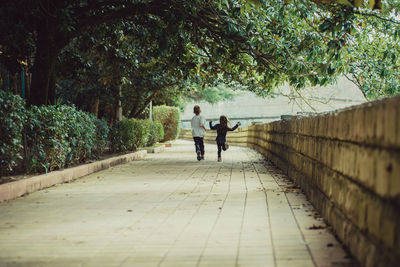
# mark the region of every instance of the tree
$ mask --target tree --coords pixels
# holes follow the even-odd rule
[[[18,54],[10,47],[15,47],[15,38],[8,38],[15,32],[24,37],[19,39],[32,40],[35,58],[32,70],[32,88],[30,103],[40,105],[54,102],[55,72],[56,59],[64,47],[74,39],[105,23],[120,21],[131,22],[136,26],[149,27],[148,21],[157,21],[157,27],[164,30],[158,39],[167,46],[177,44],[179,40],[183,40],[182,48],[203,59],[203,63],[196,66],[197,75],[208,73],[207,79],[217,79],[222,72],[225,80],[237,81],[260,94],[270,93],[273,87],[286,81],[298,89],[307,85],[323,85],[332,81],[334,76],[343,71],[342,48],[348,44],[353,29],[357,22],[358,7],[363,1],[348,1],[344,0],[284,1],[279,0],[261,1],[234,0],[228,1],[190,1],[164,0],[144,1],[123,0],[119,1],[81,0],[70,1],[30,0],[5,0],[2,5],[7,5],[8,12],[1,20],[7,28],[5,38],[0,43],[8,57],[32,56],[32,51],[23,50],[23,55]],[[371,1],[373,8],[380,8],[380,1]],[[10,23],[10,16],[17,18],[17,23]]]
[[[400,2],[388,1],[384,8],[379,13],[362,10],[358,10],[358,22],[354,29],[352,36],[352,41],[353,45],[346,46],[344,50],[345,72],[346,77],[357,85],[368,99],[373,99],[382,97],[395,95],[400,92],[400,59],[399,61],[400,47],[399,43],[400,35],[400,22],[393,18],[394,16],[398,17],[400,10]],[[385,7],[389,6],[393,8]]]

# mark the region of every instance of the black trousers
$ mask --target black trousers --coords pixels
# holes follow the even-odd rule
[[[204,155],[205,151],[204,153],[204,144],[203,137],[193,137],[195,144],[196,154],[199,150],[201,155]]]
[[[218,142],[217,140],[218,155],[218,157],[221,157],[221,150],[226,151],[225,142]]]

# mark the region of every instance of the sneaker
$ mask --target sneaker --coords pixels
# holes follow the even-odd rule
[[[204,155],[202,155],[200,156],[201,160],[204,160]]]
[[[218,157],[218,160],[216,161],[221,162],[222,161],[221,157]]]
[[[200,151],[195,152],[197,153],[197,160],[200,161],[201,160]]]
[[[223,147],[223,150],[226,151],[229,147],[229,146],[226,142]]]

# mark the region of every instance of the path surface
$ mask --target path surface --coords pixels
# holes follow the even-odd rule
[[[206,145],[206,161],[196,162],[192,142],[178,141],[163,153],[148,156],[145,160],[128,163],[91,175],[68,184],[63,184],[8,202],[0,203],[0,266],[297,266],[346,266],[351,264],[344,251],[299,190],[255,152],[249,149],[232,147],[223,154],[224,163],[216,163],[216,145]]]

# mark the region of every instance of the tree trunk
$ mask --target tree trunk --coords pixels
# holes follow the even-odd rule
[[[55,96],[55,88],[54,69],[58,53],[60,50],[56,43],[56,22],[47,18],[47,21],[43,22],[43,27],[39,28],[37,34],[37,43],[35,59],[32,69],[32,81],[30,91],[29,105],[43,105],[54,104]]]
[[[96,96],[93,102],[92,103],[90,112],[96,116],[98,119],[99,107],[99,96]]]
[[[116,113],[115,121],[117,122],[122,120],[122,107],[121,100],[122,92],[120,84],[118,87],[118,94],[116,98],[116,106],[115,115]]]
[[[147,107],[154,98],[158,93],[160,91],[156,90],[158,91],[153,92],[147,99],[141,109],[140,109],[132,116],[135,118],[137,118]]]
[[[134,116],[139,108],[139,104],[144,91],[144,89],[140,90],[139,90],[135,100],[135,103],[134,103],[130,112],[128,116],[128,118],[134,118]]]

